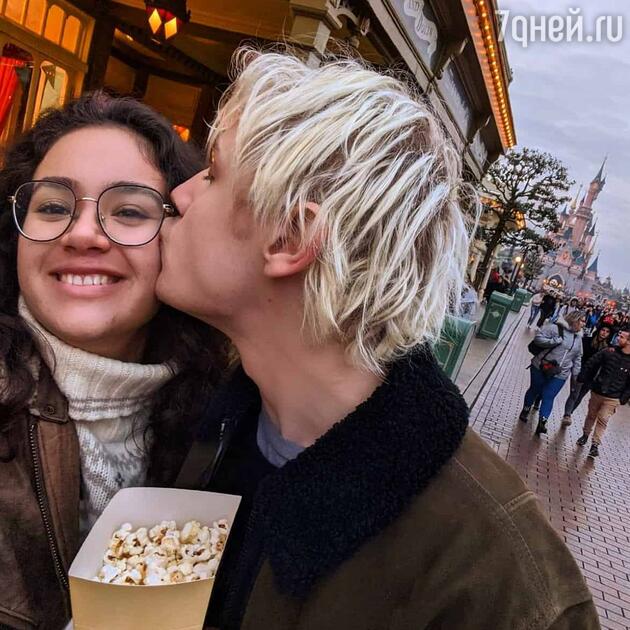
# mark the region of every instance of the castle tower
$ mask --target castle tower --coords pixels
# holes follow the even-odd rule
[[[594,179],[590,184],[583,200],[575,214],[573,236],[573,241],[574,245],[579,246],[583,236],[592,220],[592,205],[604,188],[606,181],[603,171],[607,158],[605,158],[603,163]]]
[[[599,252],[587,270],[587,276],[594,280],[597,276],[598,272],[598,264]]]
[[[572,201],[570,206],[571,210],[570,214],[574,213],[578,206],[578,202],[579,196],[582,190],[583,186],[584,185],[580,184],[579,187],[578,191],[575,196],[575,197]]]
[[[603,170],[607,160],[606,156],[594,180],[590,183],[585,200],[582,205],[592,210],[592,204],[594,203],[606,184],[606,179],[603,174]]]

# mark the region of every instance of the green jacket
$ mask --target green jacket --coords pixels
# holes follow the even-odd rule
[[[460,394],[428,354],[417,353],[396,363],[377,392],[296,458],[261,481],[256,492],[238,567],[228,577],[230,597],[226,600],[222,628],[249,630],[520,630],[587,630],[599,628],[597,613],[584,580],[570,552],[542,512],[535,497],[513,469],[468,428],[468,411]],[[229,451],[229,437],[236,422],[256,422],[260,408],[259,391],[241,370],[217,397],[202,424],[202,435],[193,450],[207,467],[196,486],[212,490],[212,479],[221,466],[221,455]],[[183,470],[193,478],[192,456]],[[210,437],[219,425],[221,429],[218,443]]]

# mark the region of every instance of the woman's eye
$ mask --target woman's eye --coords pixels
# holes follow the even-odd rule
[[[147,213],[142,210],[137,208],[124,207],[118,209],[114,212],[112,214],[113,217],[121,219],[134,220],[142,220],[148,218]]]
[[[36,210],[37,214],[53,217],[58,216],[67,216],[71,214],[71,209],[61,204],[53,202],[47,202],[37,207]]]

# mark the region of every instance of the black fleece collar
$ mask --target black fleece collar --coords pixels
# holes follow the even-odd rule
[[[468,409],[457,389],[439,368],[430,353],[420,350],[392,365],[386,382],[375,390],[373,395],[292,461],[261,482],[255,500],[258,514],[262,514],[264,544],[279,590],[298,597],[305,596],[319,577],[329,573],[354,554],[359,547],[390,524],[427,485],[454,453],[462,440],[468,424]],[[233,378],[222,398],[222,416],[245,421],[255,421],[260,403],[258,391],[241,369]]]

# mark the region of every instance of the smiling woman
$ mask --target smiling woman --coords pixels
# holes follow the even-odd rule
[[[62,628],[70,617],[67,571],[81,540],[117,489],[127,486],[170,483],[177,473],[201,406],[223,370],[226,344],[221,334],[158,302],[154,286],[161,267],[158,234],[164,221],[176,213],[168,202],[169,190],[199,170],[198,156],[173,133],[168,122],[144,105],[128,99],[113,99],[98,93],[43,115],[33,129],[8,151],[0,177],[0,514],[0,626]]]

